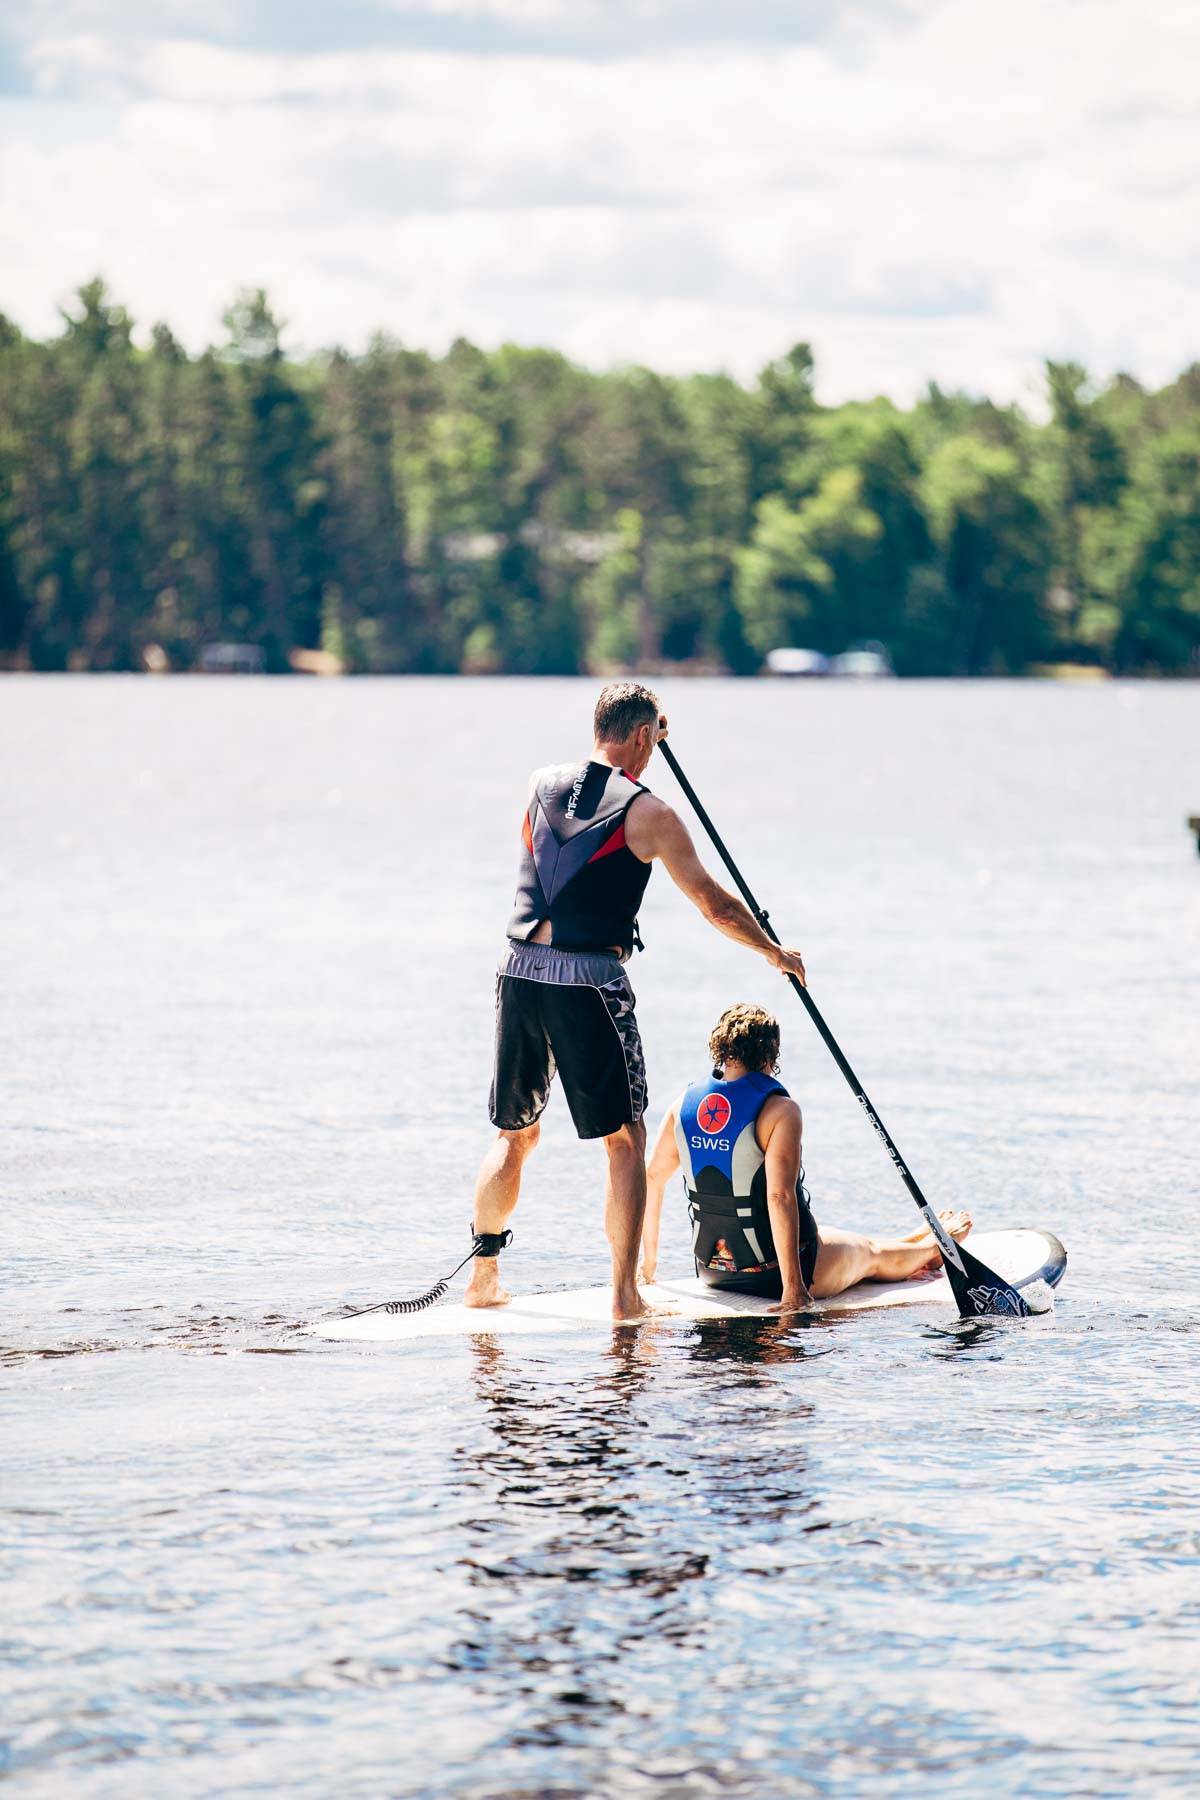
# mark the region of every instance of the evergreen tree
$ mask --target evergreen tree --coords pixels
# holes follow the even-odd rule
[[[140,348],[132,318],[97,276],[78,290],[49,342],[31,342],[0,315],[0,667],[134,669],[163,649],[172,667],[189,668],[215,640],[250,640],[281,671],[296,649],[326,648],[351,670],[555,672],[700,660],[751,673],[770,649],[789,642],[835,652],[868,637],[887,643],[902,674],[1019,672],[1045,659],[1089,660],[1124,670],[1192,670],[1200,653],[1200,366],[1155,394],[1125,374],[1097,389],[1077,363],[1047,363],[1048,419],[1038,426],[1018,409],[933,387],[908,411],[881,400],[827,408],[815,401],[813,353],[803,342],[767,365],[749,389],[719,374],[672,379],[638,368],[593,375],[554,352],[508,345],[490,354],[460,338],[441,359],[377,336],[360,357],[339,351],[290,360],[265,293],[247,289],[228,311],[224,344],[191,357],[163,322]]]

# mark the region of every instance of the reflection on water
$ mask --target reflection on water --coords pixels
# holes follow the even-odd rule
[[[517,1712],[519,1722],[495,1745],[498,1753],[519,1753],[523,1746],[614,1748],[614,1739],[669,1715],[678,1657],[719,1655],[723,1633],[711,1603],[733,1566],[740,1584],[770,1583],[787,1575],[789,1561],[772,1542],[785,1521],[788,1533],[820,1530],[801,1434],[813,1407],[773,1381],[773,1365],[799,1365],[805,1352],[774,1325],[754,1321],[700,1328],[684,1344],[629,1330],[614,1330],[607,1348],[590,1359],[584,1379],[562,1381],[541,1358],[534,1368],[495,1339],[471,1346],[473,1378],[486,1426],[485,1440],[457,1453],[457,1488],[474,1496],[465,1566],[474,1597],[448,1667],[472,1673],[476,1687]],[[707,1391],[700,1413],[678,1410],[679,1395],[698,1377]],[[717,1713],[737,1662],[733,1655],[711,1698]],[[628,1669],[641,1660],[647,1675],[631,1684]],[[674,1395],[678,1429],[663,1413]],[[710,1384],[716,1356],[722,1371]]]
[[[1053,1318],[1017,1325],[904,1315],[732,1321],[378,1348],[305,1339],[302,1321],[426,1286],[461,1255],[487,1091],[492,983],[525,769],[571,751],[592,695],[575,683],[154,684],[5,681],[0,754],[22,780],[0,788],[6,1257],[0,1311],[1,1772],[15,1792],[96,1800],[227,1795],[568,1797],[1126,1795],[1191,1794],[1200,1750],[1200,1329],[1195,1257],[1195,1071],[1200,1065],[1200,869],[1179,821],[1195,807],[1196,690],[879,684],[886,693],[692,682],[664,694],[681,757],[784,933],[800,942],[825,1011],[931,1199],[971,1206],[983,1224],[1045,1224],[1067,1242],[1072,1263]],[[708,931],[656,876],[636,976],[654,1114],[691,1075],[713,1017],[734,998],[788,1006],[775,976]],[[911,1205],[798,1009],[783,1015],[785,1078],[805,1106],[806,1165],[826,1217],[876,1232],[909,1229]],[[521,1290],[602,1280],[601,1152],[577,1143],[553,1101],[518,1214],[506,1275]],[[687,1256],[683,1210],[664,1223],[665,1271]],[[752,742],[772,776],[750,783],[728,746]]]

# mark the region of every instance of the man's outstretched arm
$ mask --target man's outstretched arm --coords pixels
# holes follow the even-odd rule
[[[799,951],[774,944],[742,901],[719,884],[702,864],[686,826],[670,806],[651,795],[644,795],[629,812],[625,839],[632,852],[644,861],[660,859],[675,883],[715,929],[763,955],[771,964],[785,974],[793,974],[805,985],[804,963]]]

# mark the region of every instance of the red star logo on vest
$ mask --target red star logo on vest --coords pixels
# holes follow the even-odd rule
[[[700,1103],[697,1113],[698,1122],[702,1131],[707,1134],[715,1134],[724,1130],[731,1116],[731,1107],[727,1097],[717,1093],[709,1093]]]

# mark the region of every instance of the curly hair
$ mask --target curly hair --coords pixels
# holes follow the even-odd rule
[[[741,1003],[728,1008],[721,1016],[709,1037],[708,1046],[714,1065],[714,1076],[719,1079],[721,1070],[728,1061],[736,1059],[752,1071],[772,1074],[777,1071],[780,1046],[780,1028],[777,1020],[763,1008],[754,1004]]]

